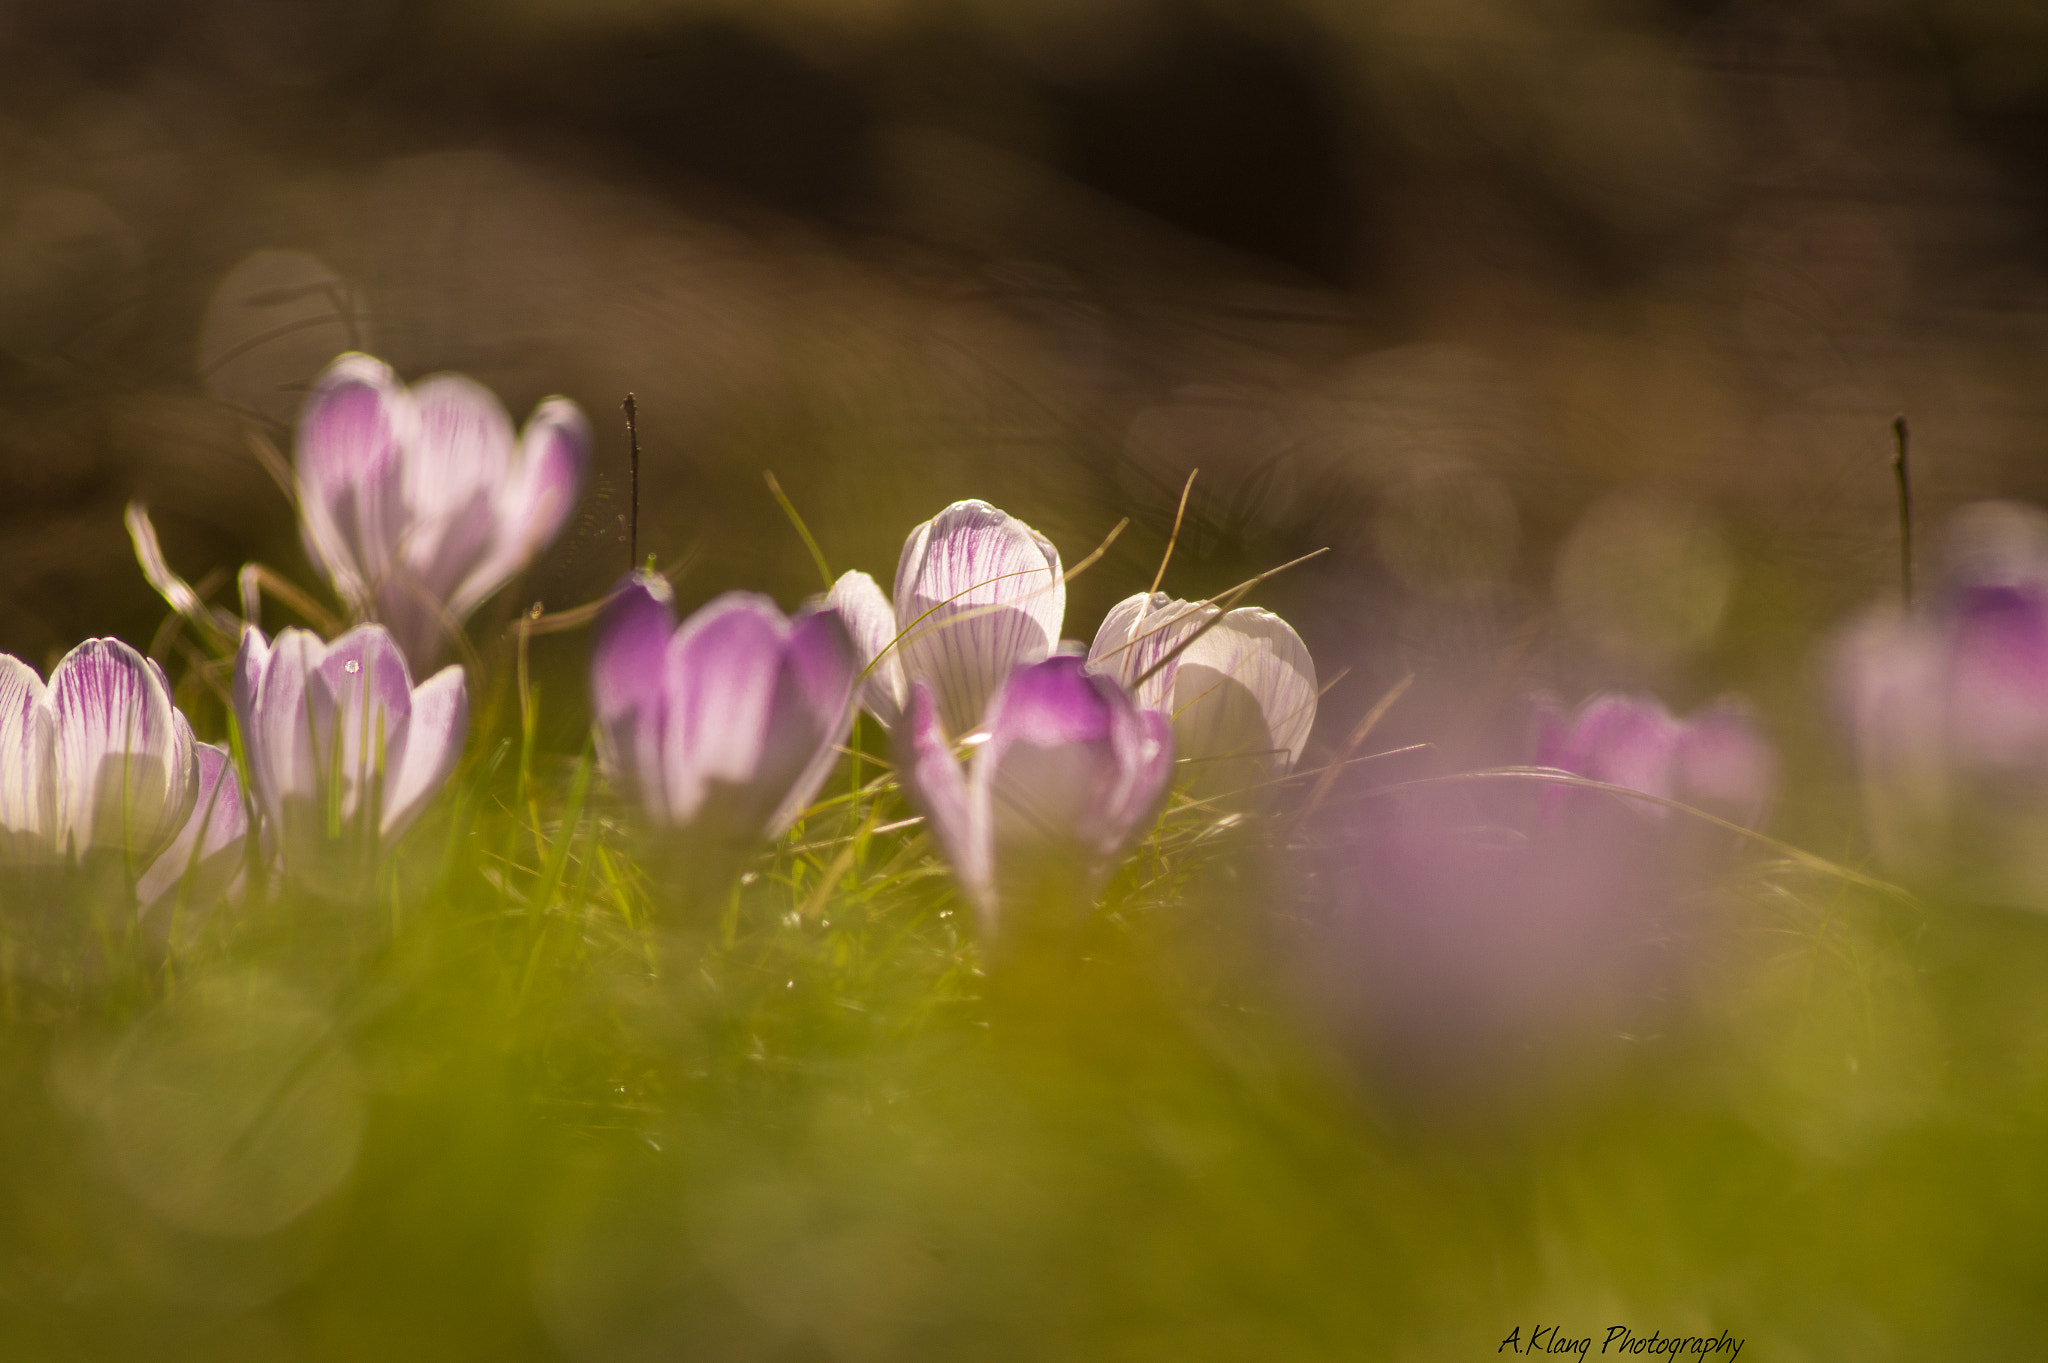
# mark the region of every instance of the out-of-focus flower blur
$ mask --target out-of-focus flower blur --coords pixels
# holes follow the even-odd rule
[[[318,380],[300,413],[296,449],[297,485],[306,547],[350,609],[387,626],[413,666],[424,670],[444,657],[463,620],[486,598],[522,571],[557,534],[574,507],[589,448],[588,428],[576,404],[556,397],[542,402],[516,437],[503,407],[492,393],[462,375],[436,374],[407,389],[383,362],[350,353],[337,359]]]

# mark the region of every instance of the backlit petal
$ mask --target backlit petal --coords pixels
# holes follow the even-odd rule
[[[631,798],[657,802],[654,817],[664,819],[661,742],[666,651],[676,626],[669,583],[655,574],[635,573],[608,600],[597,621],[591,668],[591,697],[598,755],[605,773]]]
[[[461,756],[467,733],[467,698],[465,673],[460,666],[443,668],[412,692],[404,748],[388,767],[381,833],[387,839],[394,838],[409,826],[447,780]]]
[[[53,671],[49,689],[55,720],[56,809],[60,846],[76,858],[93,846],[117,849],[135,856],[153,857],[169,839],[189,810],[194,793],[190,731],[174,708],[159,672],[130,647],[118,640],[98,639],[79,644]]]
[[[745,785],[754,782],[760,764],[789,625],[771,600],[755,593],[731,592],[715,599],[685,621],[667,646],[663,680],[666,708],[662,755],[667,816],[678,825],[695,822],[714,784]]]
[[[894,593],[896,617],[905,635],[899,647],[906,677],[931,685],[943,724],[956,735],[978,726],[989,699],[1014,668],[1047,657],[1057,645],[1064,616],[1065,590],[1058,553],[1046,539],[1024,523],[983,502],[963,500],[912,532],[899,564]]]
[[[457,616],[466,616],[476,605],[529,566],[536,555],[555,539],[575,507],[589,458],[590,434],[587,421],[577,404],[557,396],[544,401],[529,419],[520,438],[517,456],[507,476],[497,488],[489,513],[494,531],[488,549],[452,593],[449,605]]]
[[[11,655],[0,654],[0,855],[12,859],[38,858],[55,850],[56,826],[54,762],[54,718],[43,682],[32,667]]]
[[[896,647],[898,628],[895,611],[872,578],[865,572],[851,571],[840,576],[828,595],[829,603],[839,611],[858,650],[866,676],[861,688],[861,702],[886,730],[897,724],[907,697],[902,662]]]
[[[148,914],[156,905],[182,897],[187,909],[205,910],[222,898],[242,869],[249,823],[231,758],[224,748],[199,743],[195,747],[196,796],[193,809],[177,836],[137,882],[136,893],[139,914]]]

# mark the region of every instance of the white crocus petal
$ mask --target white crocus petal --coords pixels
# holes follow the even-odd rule
[[[176,831],[188,813],[195,794],[191,729],[173,705],[160,671],[119,640],[97,639],[80,644],[53,670],[48,693],[54,714],[57,844],[76,858],[100,846],[140,857],[153,857]]]
[[[1130,691],[1140,707],[1167,712],[1183,642],[1204,620],[1204,608],[1157,593],[1140,593],[1120,601],[1106,616],[1088,652],[1088,670],[1113,677]]]
[[[0,654],[0,855],[15,859],[31,859],[54,852],[56,832],[54,761],[54,718],[43,681],[31,666],[10,655]]]
[[[243,657],[248,660],[253,684],[247,687],[247,709],[237,708],[253,780],[265,819],[283,822],[287,803],[315,804],[322,796],[321,767],[308,717],[310,703],[307,692],[309,674],[325,652],[325,646],[312,632],[294,627],[280,631],[274,645],[264,648],[260,634],[253,630],[244,639]],[[238,666],[237,705],[245,690]]]
[[[1239,608],[1194,637],[1179,656],[1172,696],[1174,730],[1182,757],[1255,757],[1284,769],[1298,761],[1313,724],[1319,692],[1313,662],[1297,633],[1275,614],[1258,608]]]
[[[897,646],[898,625],[895,610],[869,574],[850,570],[833,583],[827,601],[839,611],[855,644],[866,673],[859,699],[885,730],[892,730],[900,719],[907,697],[907,684]]]
[[[1014,668],[1049,657],[1059,643],[1066,595],[1059,555],[1048,540],[1024,523],[981,501],[962,501],[913,531],[900,558],[893,599],[903,638],[899,646],[906,678],[928,682],[947,732],[956,736],[978,726],[991,696]]]
[[[404,831],[444,783],[460,756],[467,730],[466,677],[461,666],[450,666],[435,674],[412,693],[410,719],[403,752],[390,759],[381,833],[388,839]]]
[[[381,805],[395,757],[404,752],[411,715],[412,685],[404,658],[391,635],[379,626],[358,626],[330,644],[308,675],[308,712],[319,755],[323,789],[343,823],[374,817],[381,828],[382,813],[365,807],[368,800]]]

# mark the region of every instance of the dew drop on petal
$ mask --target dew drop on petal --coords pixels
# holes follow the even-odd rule
[[[347,674],[353,675],[359,672],[360,668],[359,661],[351,660],[345,663],[344,669]]]

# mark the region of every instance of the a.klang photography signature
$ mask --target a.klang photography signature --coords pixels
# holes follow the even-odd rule
[[[1501,1342],[1496,1352],[1555,1355],[1572,1354],[1583,1358],[1594,1354],[1624,1356],[1659,1356],[1736,1359],[1746,1342],[1725,1329],[1717,1335],[1668,1334],[1657,1330],[1644,1335],[1623,1324],[1607,1326],[1596,1351],[1593,1347],[1595,1335],[1571,1335],[1555,1324],[1531,1326],[1525,1337],[1522,1327],[1517,1324]]]

